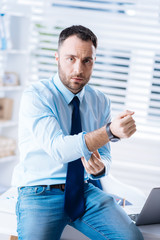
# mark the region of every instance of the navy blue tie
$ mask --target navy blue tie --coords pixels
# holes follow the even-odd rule
[[[65,190],[65,204],[64,206],[65,210],[71,219],[73,221],[79,217],[83,215],[85,209],[84,194],[84,168],[80,158],[78,159],[68,163],[68,167],[67,174]],[[71,102],[73,106],[72,119],[71,131],[71,135],[77,134],[81,132],[82,131],[80,115],[79,106],[79,102],[80,104],[78,97],[75,96]]]
[[[103,190],[100,180],[94,180],[90,179],[89,178],[88,183],[91,183],[95,186],[102,190]]]

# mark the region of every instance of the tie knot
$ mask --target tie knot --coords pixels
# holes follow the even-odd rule
[[[72,99],[71,103],[71,105],[72,103],[75,108],[79,108],[80,101],[79,100],[77,96],[76,96]]]

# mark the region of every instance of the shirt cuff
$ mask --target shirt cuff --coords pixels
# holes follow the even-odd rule
[[[82,132],[82,144],[83,142],[82,146],[83,156],[87,161],[90,159],[93,152],[89,151],[85,141],[85,134],[88,132]]]
[[[89,178],[93,180],[97,180],[105,176],[106,174],[106,167],[104,167],[104,169],[102,173],[97,175],[95,175],[89,174]]]
[[[96,175],[88,174],[88,175],[90,179],[95,180],[99,179],[109,174],[110,166],[110,161],[109,163],[106,158],[105,161],[101,156],[101,159],[104,164],[105,165],[104,170],[102,173],[95,176]]]

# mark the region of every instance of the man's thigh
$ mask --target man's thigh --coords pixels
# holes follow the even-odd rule
[[[76,228],[87,236],[91,239],[96,240],[102,240],[107,239],[114,240],[118,239],[119,240],[142,240],[143,238],[137,227],[133,223],[124,211],[115,201],[113,197],[90,184],[85,184],[86,211],[83,217],[70,224]]]
[[[60,239],[61,234],[67,222],[67,217],[64,212],[64,194],[60,189],[55,189],[47,190],[47,188],[39,186],[40,187],[34,186],[36,187],[24,187],[19,190],[19,195],[17,203],[17,223],[18,239],[21,240],[50,240],[56,240]]]

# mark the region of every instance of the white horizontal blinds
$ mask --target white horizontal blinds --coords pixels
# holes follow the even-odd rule
[[[57,43],[58,39],[59,29],[57,31],[56,27],[48,27],[40,23],[35,23],[34,28],[34,30],[32,34],[32,44],[34,48],[32,52],[32,57],[30,63],[31,77],[31,81],[39,80],[45,78],[51,77],[57,70],[57,66],[54,59],[54,54],[57,49]]]
[[[114,112],[119,112],[123,110],[124,108],[127,91],[127,87],[129,75],[130,59],[130,52],[121,50],[113,49],[99,48],[97,52],[97,56],[95,65],[92,78],[89,84],[94,86],[99,90],[107,94],[110,98],[112,102],[112,109]]]
[[[159,138],[160,134],[157,130],[160,126],[160,122],[157,117],[153,114],[153,107],[151,103],[155,102],[151,96],[156,95],[152,89],[159,87],[153,83],[157,80],[154,76],[158,71],[153,69],[154,61],[154,57],[160,50],[160,25],[159,14],[160,0],[116,1],[85,1],[52,0],[48,1],[40,1],[37,7],[34,1],[32,8],[32,22],[31,41],[30,45],[32,54],[30,64],[30,82],[44,78],[49,77],[57,71],[57,67],[54,58],[54,53],[57,47],[58,35],[62,29],[71,25],[76,24],[84,25],[92,29],[98,37],[99,41],[97,52],[97,59],[90,84],[108,95],[112,101],[113,115],[127,108],[135,111],[135,118],[137,122],[138,128],[137,136],[150,136]]]
[[[42,0],[38,1],[31,1],[19,0],[20,2],[24,4],[31,5],[31,14],[30,19],[31,17],[30,36],[30,43],[29,50],[30,48],[30,53],[29,72],[30,70],[29,78],[26,84],[30,84],[31,82],[39,80],[43,78],[47,78],[53,75],[54,71],[53,72],[54,64],[54,54],[53,50],[54,46],[54,33],[52,29],[52,26],[47,25],[43,23],[44,17],[44,12],[46,7],[46,3]]]
[[[153,77],[151,85],[150,96],[150,101],[148,107],[148,118],[152,120],[152,124],[158,125],[157,124],[155,123],[160,122],[160,51],[159,54],[156,54],[154,59],[153,70]],[[160,132],[160,128],[159,131],[157,132]],[[160,126],[156,126],[158,127]]]
[[[105,22],[101,27],[101,23],[99,20],[94,27],[92,23],[94,20],[94,11],[98,12],[98,16],[99,18],[100,11],[104,11],[104,6],[105,4],[105,11],[110,12],[110,11],[115,12],[122,14],[122,8],[119,4],[115,3],[107,4],[107,2],[103,1],[86,1],[84,5],[84,1],[72,1],[73,5],[71,6],[68,1],[53,1],[53,6],[51,1],[52,8],[48,8],[47,14],[48,16],[48,23],[45,17],[47,17],[44,12],[46,25],[39,24],[38,27],[35,28],[38,33],[38,38],[37,36],[39,43],[35,50],[37,59],[32,59],[32,77],[31,81],[43,78],[48,77],[57,70],[53,57],[57,46],[58,36],[60,32],[63,28],[73,24],[81,24],[86,25],[86,23],[94,30],[98,29],[99,35],[103,32],[105,26]],[[128,78],[130,53],[129,55],[129,51],[117,49],[110,49],[105,46],[106,42],[104,41],[104,37],[102,36],[104,43],[98,48],[97,55],[97,59],[94,70],[92,78],[90,84],[94,86],[105,93],[109,95],[112,101],[113,110],[122,110],[122,105],[125,105],[126,86]],[[51,22],[55,19],[56,14],[56,23],[54,23],[56,26],[52,28]],[[92,8],[88,6],[92,3]],[[98,4],[100,8],[97,8],[97,4]],[[75,7],[74,11],[73,15],[73,7]],[[53,45],[56,41],[56,46]],[[107,7],[108,4],[109,9]]]
[[[130,57],[128,53],[122,51],[101,49],[99,48],[97,52],[97,58],[92,78],[90,84],[94,86],[105,93],[109,95],[112,101],[113,109],[118,111],[123,110],[121,106],[125,104],[126,86],[128,78]],[[50,28],[41,24],[36,24],[35,29],[37,33],[36,38],[38,39],[38,43],[35,48],[34,52],[34,56],[31,61],[30,69],[32,69],[32,81],[52,76],[57,70],[57,66],[54,59],[54,53],[57,49],[58,36],[60,32],[65,26],[57,25],[56,27]],[[114,69],[116,65],[117,69]]]
[[[125,0],[119,1],[115,0],[111,1],[101,0],[103,1],[95,0],[87,0],[89,1],[83,0],[73,0],[69,1],[61,0],[54,0],[53,3],[54,6],[61,7],[71,8],[75,9],[77,8],[80,10],[89,10],[107,12],[113,12],[124,13],[124,5],[131,5],[133,4],[133,0]]]

